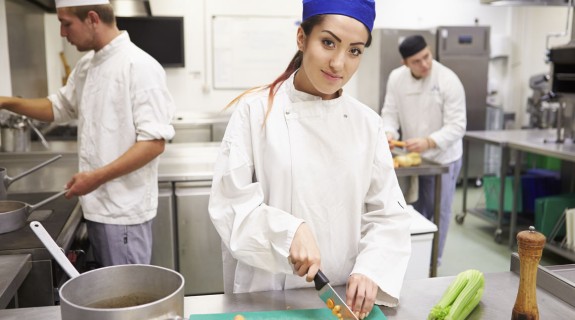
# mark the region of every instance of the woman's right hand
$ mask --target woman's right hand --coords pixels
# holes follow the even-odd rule
[[[306,276],[306,281],[312,282],[321,265],[321,258],[319,248],[312,232],[308,225],[305,222],[300,225],[295,234],[290,249],[289,261],[293,264],[296,274],[300,276]]]

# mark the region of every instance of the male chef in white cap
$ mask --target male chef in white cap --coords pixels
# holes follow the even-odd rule
[[[165,72],[158,62],[131,42],[128,33],[117,28],[113,9],[108,0],[56,0],[57,14],[61,25],[59,33],[80,51],[86,53],[77,63],[65,86],[47,98],[31,99],[0,97],[0,109],[4,109],[42,121],[66,122],[74,119],[78,120],[78,142],[79,172],[74,175],[67,184],[67,198],[79,196],[84,216],[87,222],[89,240],[97,263],[102,266],[139,263],[149,264],[151,260],[152,234],[152,221],[157,211],[158,189],[157,183],[158,157],[164,150],[165,142],[174,136],[174,130],[170,123],[176,108],[166,85]]]

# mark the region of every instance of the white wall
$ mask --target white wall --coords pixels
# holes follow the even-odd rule
[[[517,7],[513,9],[511,21],[512,21],[511,36],[512,34],[513,48],[510,62],[511,68],[511,76],[513,80],[511,91],[510,103],[514,106],[517,111],[517,124],[526,125],[529,119],[526,115],[526,103],[527,99],[532,93],[528,82],[530,76],[540,73],[549,72],[550,65],[546,63],[546,40],[548,34],[558,33],[560,34],[564,32],[567,24],[569,26],[568,35],[550,39],[549,43],[551,47],[567,43],[569,41],[571,33],[571,22],[567,23],[567,13],[568,9],[565,7]]]
[[[188,1],[184,0],[152,0],[152,12],[156,15],[184,15],[186,23],[186,68],[167,69],[169,85],[180,111],[218,111],[242,91],[226,90],[212,90],[211,58],[211,17],[215,15],[226,15],[301,16],[301,0],[251,0],[247,1],[221,0]],[[375,27],[384,28],[409,28],[436,27],[440,25],[472,25],[478,20],[479,24],[492,26],[492,34],[508,34],[509,9],[481,6],[478,0],[414,0],[410,1],[378,0],[377,5],[377,14]],[[345,88],[347,92],[354,95],[357,90],[356,80],[352,79]],[[265,50],[266,43],[254,43],[245,45],[260,46]]]
[[[215,15],[275,16],[301,16],[301,2],[292,0],[248,0],[244,1],[228,0],[208,0],[200,1],[178,0],[151,0],[152,11],[154,15],[184,15],[186,32],[186,68],[167,69],[168,79],[168,84],[178,107],[178,112],[195,111],[202,111],[217,112],[221,110],[236,96],[242,92],[237,90],[213,90],[211,68],[212,59],[211,52],[211,17]],[[260,46],[265,51],[266,43],[254,43],[245,45]],[[286,67],[290,60],[285,60]],[[294,33],[294,49],[296,38]]]
[[[561,32],[565,30],[567,7],[498,7],[481,5],[478,0],[413,0],[407,1],[385,0],[376,0],[377,13],[375,28],[433,28],[443,25],[473,25],[477,19],[479,24],[491,26],[491,39],[500,39],[499,43],[511,42],[510,56],[495,63],[499,71],[491,73],[504,78],[497,83],[502,94],[502,103],[507,111],[519,111],[519,124],[526,122],[521,116],[525,109],[525,102],[531,91],[528,87],[529,76],[550,69],[544,61],[545,47],[545,35],[552,32]],[[231,99],[239,94],[241,90],[214,90],[212,86],[211,17],[215,15],[254,16],[301,16],[301,0],[192,0],[151,0],[153,15],[185,16],[186,68],[167,68],[168,84],[178,108],[178,113],[207,111],[214,112],[220,111]],[[50,93],[60,86],[61,75],[54,75],[54,69],[63,72],[60,60],[54,58],[63,49],[71,65],[81,56],[66,41],[59,38],[59,30],[54,15],[48,25],[53,29],[50,37],[54,47],[48,50],[52,57],[48,59]],[[8,55],[6,47],[6,25],[0,22],[0,70],[8,70]],[[10,94],[9,78],[4,72],[0,72],[0,94]],[[357,83],[353,78],[346,87],[346,91],[353,95],[357,90]],[[552,44],[559,44],[567,42],[568,36],[561,39],[553,39]],[[4,0],[0,0],[0,19],[5,9]],[[252,43],[246,45],[261,46],[262,50],[266,50],[266,43]],[[51,30],[47,30],[47,37]]]
[[[65,72],[63,63],[60,57],[60,53],[64,50],[63,46],[64,42],[60,36],[60,24],[55,14],[44,14],[45,28],[44,32],[46,41],[46,58],[48,89],[48,94],[54,93],[62,86],[62,82]],[[67,55],[64,55],[67,61]]]
[[[509,9],[505,7],[496,7],[481,5],[479,0],[412,0],[408,1],[386,0],[376,0],[376,16],[375,27],[382,28],[395,28],[410,29],[433,28],[438,26],[461,25],[474,25],[476,18],[480,25],[490,25],[492,29],[495,33],[506,33],[508,28],[507,26],[508,14]]]

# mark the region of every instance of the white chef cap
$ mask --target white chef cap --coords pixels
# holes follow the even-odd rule
[[[109,0],[55,0],[56,8],[69,7],[83,6],[90,5],[96,5],[109,4]]]

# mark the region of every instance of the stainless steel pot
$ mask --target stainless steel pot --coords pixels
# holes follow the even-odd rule
[[[26,126],[20,127],[9,127],[1,129],[1,150],[5,152],[26,152],[30,151],[31,145],[31,133],[30,128]]]
[[[7,120],[3,121],[0,133],[0,149],[5,152],[28,152],[31,148],[31,129],[37,134],[45,148],[48,149],[49,147],[48,143],[41,132],[36,127],[30,119],[25,116],[19,115],[10,115]]]
[[[150,265],[121,265],[102,268],[79,274],[39,222],[34,221],[29,224],[32,229],[62,267],[72,278],[60,288],[60,307],[62,320],[131,320],[152,319],[156,320],[181,319],[184,312],[184,278],[180,273],[166,268]]]
[[[4,200],[0,202],[0,234],[10,232],[21,228],[26,225],[28,216],[31,212],[65,194],[68,191],[62,191],[34,205],[30,205],[24,202]]]
[[[63,155],[58,155],[18,175],[14,177],[10,177],[8,176],[5,168],[0,168],[0,200],[7,200],[7,190],[10,185],[15,181],[27,175],[32,173],[45,166],[61,158]]]

